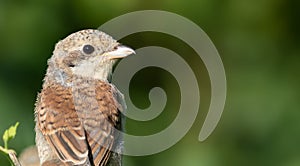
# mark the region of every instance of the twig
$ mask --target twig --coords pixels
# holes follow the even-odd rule
[[[15,151],[10,149],[6,149],[1,146],[0,147],[0,151],[2,151],[6,153],[6,155],[7,153],[9,157],[12,162],[13,162],[14,166],[21,166],[21,165],[16,155],[16,152]]]

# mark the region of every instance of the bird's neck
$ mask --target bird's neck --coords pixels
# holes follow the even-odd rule
[[[61,84],[62,86],[69,87],[74,86],[74,82],[78,82],[78,80],[97,80],[105,82],[109,82],[111,77],[112,71],[112,65],[107,64],[107,66],[102,66],[98,68],[95,70],[90,70],[90,68],[86,68],[85,70],[80,71],[76,73],[72,73],[71,71],[66,71],[59,69],[50,67],[47,69],[47,73],[44,82],[52,83],[50,82]]]
[[[72,86],[72,80],[74,79],[72,75],[71,74],[60,69],[57,69],[49,66],[47,70],[46,76],[44,80],[45,83],[47,84],[56,83],[61,85],[65,87],[69,87]]]
[[[106,82],[111,79],[110,78],[112,73],[113,64],[111,63],[103,63],[105,64],[100,64],[102,65],[93,69],[95,70],[93,70],[88,74],[81,75],[79,76],[87,77],[97,80],[105,81]]]
[[[79,64],[75,67],[71,69],[72,75],[77,76],[94,79],[97,80],[107,81],[111,75],[114,62],[114,61],[111,60],[105,61],[100,62],[96,60],[92,61],[85,61]]]

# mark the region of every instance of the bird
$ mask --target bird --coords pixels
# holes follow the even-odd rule
[[[52,55],[47,61],[48,67],[43,81],[42,90],[38,93],[35,108],[35,129],[36,135],[35,139],[41,166],[66,165],[89,166],[121,165],[122,139],[121,135],[123,127],[122,116],[126,108],[123,94],[110,82],[113,67],[117,60],[136,53],[133,49],[123,45],[109,35],[97,29],[85,29],[71,34],[57,43]]]

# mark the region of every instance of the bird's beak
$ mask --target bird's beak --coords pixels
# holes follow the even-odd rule
[[[121,45],[119,45],[115,50],[108,52],[107,52],[103,55],[105,56],[109,59],[114,59],[123,58],[129,55],[134,54],[135,54],[135,51],[132,49],[128,47]]]

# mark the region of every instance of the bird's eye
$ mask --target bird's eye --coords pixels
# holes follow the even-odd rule
[[[89,45],[85,45],[83,48],[83,52],[87,54],[89,54],[93,53],[95,49],[94,48],[93,46],[88,44]]]

